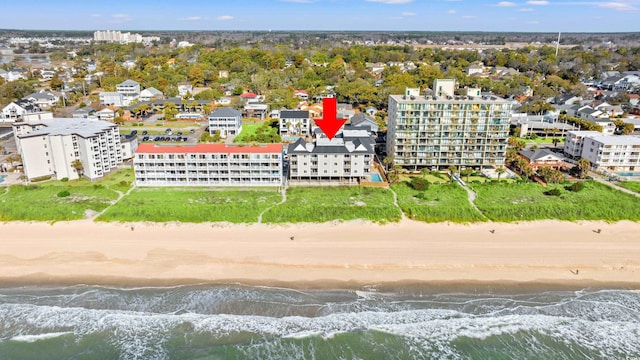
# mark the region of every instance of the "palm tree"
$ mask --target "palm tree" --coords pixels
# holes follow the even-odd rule
[[[83,174],[84,166],[80,160],[78,158],[71,163],[72,169],[73,167],[76,171],[79,177],[82,177]]]
[[[577,163],[578,168],[580,171],[580,178],[585,178],[591,166],[591,164],[589,160],[585,158],[581,158]]]
[[[383,164],[385,165],[385,169],[388,173],[389,169],[389,165],[393,163],[393,158],[389,157],[385,157],[383,160]]]
[[[462,170],[461,173],[463,176],[467,176],[466,177],[467,184],[469,181],[469,177],[473,172],[474,171],[470,168],[466,168]]]
[[[557,146],[560,141],[560,139],[555,137],[552,140],[552,142],[555,148],[556,146],[557,148]]]
[[[458,168],[454,165],[450,165],[448,169],[450,173],[451,181],[452,183],[454,180],[454,176],[457,172],[458,174]]]
[[[528,164],[524,166],[521,171],[522,175],[525,176],[525,177],[528,181],[533,174],[533,170]]]
[[[503,174],[507,171],[504,168],[500,167],[495,170],[495,171],[498,176],[498,181],[500,181],[500,177],[502,173]]]

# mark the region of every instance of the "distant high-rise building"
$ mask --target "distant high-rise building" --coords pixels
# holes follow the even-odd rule
[[[417,170],[424,168],[446,169],[450,166],[480,168],[498,166],[502,166],[505,160],[510,118],[512,109],[509,101],[493,95],[472,96],[479,93],[470,91],[464,96],[455,96],[455,81],[451,79],[437,79],[434,83],[432,95],[421,95],[418,89],[407,89],[404,95],[391,95],[389,99],[389,118],[387,138],[387,156],[393,158],[394,164],[407,168]]]

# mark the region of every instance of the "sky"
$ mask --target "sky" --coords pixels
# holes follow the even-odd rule
[[[564,32],[640,32],[640,0],[586,1],[534,0],[505,1],[471,0],[172,0],[3,0],[0,15],[0,29],[97,30],[294,30],[436,31]]]

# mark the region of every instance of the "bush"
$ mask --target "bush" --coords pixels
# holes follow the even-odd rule
[[[62,178],[60,181],[63,182],[68,182],[69,180],[69,178],[67,177]]]
[[[429,182],[426,180],[420,177],[413,177],[411,181],[411,187],[416,190],[421,191],[427,190],[429,186]]]
[[[567,191],[578,192],[583,190],[584,188],[584,183],[580,182],[576,182],[572,184],[565,187],[565,188]]]
[[[545,195],[550,196],[560,196],[561,194],[561,193],[560,189],[555,188],[544,192]]]
[[[62,198],[67,197],[71,195],[69,191],[68,190],[64,190],[59,192],[58,192],[57,196],[60,198]]]

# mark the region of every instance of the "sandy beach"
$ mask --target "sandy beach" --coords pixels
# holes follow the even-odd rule
[[[594,284],[640,286],[640,224],[629,222],[616,223],[543,221],[514,224],[487,223],[466,225],[448,224],[428,224],[405,220],[399,223],[383,225],[357,222],[276,226],[270,225],[99,223],[88,221],[62,222],[53,224],[9,222],[0,225],[0,276],[4,282],[35,283],[60,282],[98,284],[104,283],[161,284],[234,281],[257,284],[276,284],[289,283],[376,284],[401,281],[420,282],[541,282],[586,285]]]

